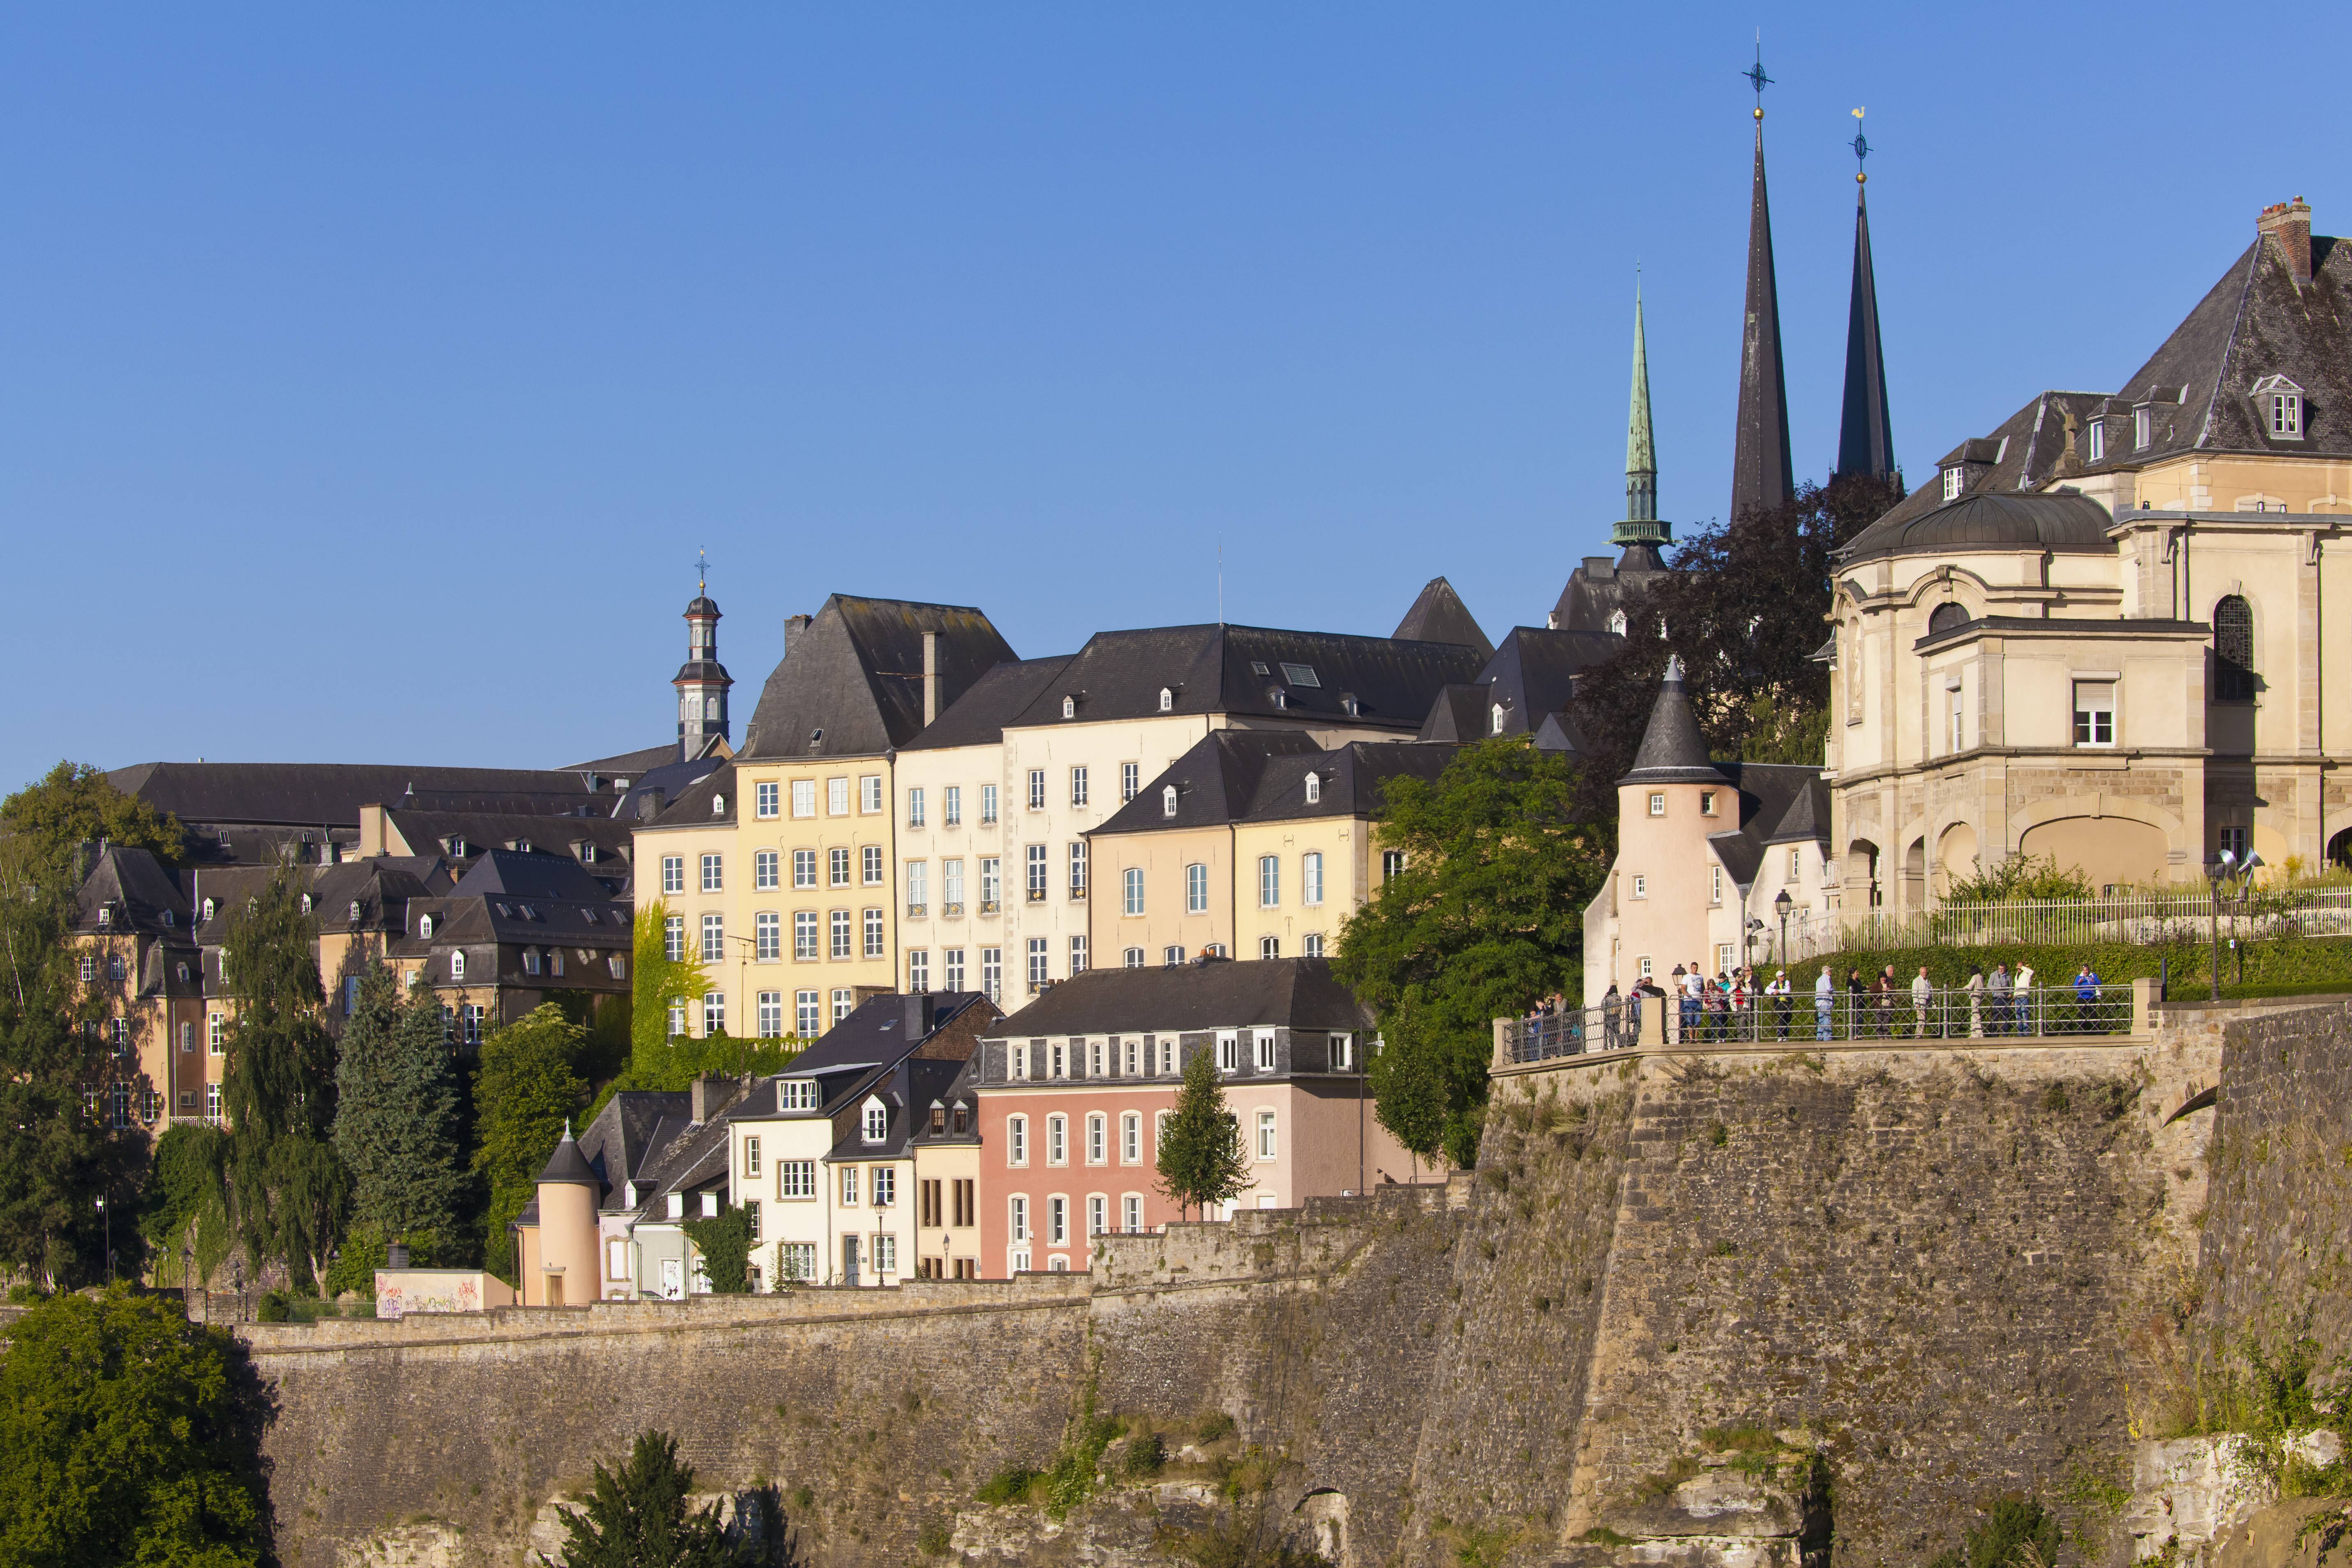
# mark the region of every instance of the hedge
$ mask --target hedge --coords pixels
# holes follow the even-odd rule
[[[1976,967],[1990,973],[1996,963],[2006,963],[2013,973],[2021,962],[2031,964],[2041,984],[2065,985],[2086,959],[2103,982],[2112,984],[2158,976],[2168,967],[2169,994],[2175,1000],[2193,1000],[2210,994],[2211,949],[2208,943],[2177,943],[2155,946],[2095,943],[2067,945],[1988,944],[1844,951],[1788,965],[1792,991],[1807,993],[1825,962],[1841,986],[1851,970],[1860,968],[1866,983],[1891,963],[1899,986],[1906,986],[1923,965],[1938,987],[1963,987]],[[2294,936],[2248,942],[2243,942],[2243,981],[2240,982],[2237,958],[2225,944],[2221,952],[2223,995],[2284,995],[2352,988],[2352,938]]]

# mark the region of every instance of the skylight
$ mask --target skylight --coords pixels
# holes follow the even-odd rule
[[[1320,682],[1316,671],[1309,666],[1285,662],[1280,666],[1285,678],[1297,687],[1319,688]]]

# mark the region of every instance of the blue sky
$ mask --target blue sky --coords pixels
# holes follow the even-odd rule
[[[695,550],[708,547],[743,722],[792,615],[838,591],[981,605],[1024,656],[1071,650],[1093,629],[1213,619],[1219,545],[1232,621],[1386,633],[1428,576],[1448,574],[1489,630],[1535,623],[1619,512],[1633,272],[1643,267],[1664,516],[1688,523],[1719,515],[1727,493],[1751,132],[1744,68],[1759,22],[1795,462],[1817,477],[1833,455],[1851,248],[1853,106],[1869,108],[1873,216],[1897,448],[1911,477],[2047,385],[2112,388],[2248,243],[2262,204],[2304,194],[2321,232],[2352,232],[2346,146],[2299,63],[2339,57],[2352,31],[2341,12],[2022,6],[848,5],[16,7],[0,26],[0,505],[16,591],[0,626],[0,787],[66,756],[111,766],[163,757],[554,765],[667,738]]]

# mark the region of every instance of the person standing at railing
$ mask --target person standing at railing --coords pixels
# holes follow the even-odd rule
[[[1882,1038],[1891,1036],[1895,1001],[1897,986],[1893,967],[1890,963],[1883,966],[1873,985],[1873,998],[1874,1034]]]
[[[1966,987],[1969,996],[1969,1038],[1980,1038],[1984,1035],[1982,1006],[1987,983],[1982,964],[1975,965]]]
[[[2011,1015],[2012,984],[2005,961],[1997,963],[1985,986],[1990,1012],[1990,1032],[1995,1037],[2007,1033]]]
[[[2095,1029],[2102,982],[2101,978],[2085,960],[2074,981],[2077,1014],[2076,1027],[2083,1032],[2090,1032]]]
[[[1816,1041],[1826,1042],[1832,1038],[1832,1016],[1835,995],[1835,986],[1831,966],[1824,963],[1818,973],[1814,986]]]
[[[1612,1050],[1618,1048],[1620,1043],[1622,1016],[1624,1010],[1624,1003],[1616,985],[1612,983],[1608,988],[1601,1005],[1603,1027],[1603,1048]]]
[[[1785,1041],[1790,1036],[1791,1011],[1791,986],[1784,967],[1777,970],[1773,980],[1766,985],[1766,993],[1773,998],[1771,1005],[1774,1012],[1776,1038]]]
[[[1933,1007],[1935,989],[1926,966],[1922,965],[1909,986],[1915,1018],[1915,1038],[1927,1037]]]
[[[2032,984],[2035,973],[2028,963],[2021,962],[2014,977],[2013,1033],[2022,1036],[2033,1034]]]
[[[1688,966],[1677,966],[1677,988],[1680,992],[1678,1043],[1693,1043],[1698,1037],[1703,1012],[1705,982],[1696,962],[1693,961]]]
[[[1845,1037],[1851,1040],[1864,1037],[1868,1026],[1869,992],[1859,968],[1851,969],[1846,992]]]

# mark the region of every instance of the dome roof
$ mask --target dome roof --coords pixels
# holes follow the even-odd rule
[[[721,615],[715,602],[704,595],[698,595],[687,605],[684,615],[688,617],[706,616],[714,618]]]
[[[1985,550],[2025,549],[2076,552],[2112,553],[2116,546],[2105,535],[2115,521],[2104,506],[2079,493],[2032,494],[1991,492],[1966,496],[1911,520],[1885,519],[1864,531],[1839,555],[1843,564],[1882,556],[1927,553],[1947,554]]]

